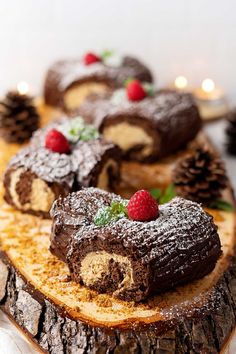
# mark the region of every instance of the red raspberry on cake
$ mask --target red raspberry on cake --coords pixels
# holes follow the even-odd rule
[[[63,134],[59,131],[55,129],[51,129],[47,134],[45,140],[45,147],[50,150],[54,152],[61,153],[65,153],[65,154],[70,152],[70,146],[67,140]]]
[[[138,221],[146,221],[155,220],[159,215],[159,208],[158,204],[148,191],[144,190],[139,190],[141,191],[138,191],[133,195],[129,201],[127,208],[128,212],[128,216],[132,219]]]
[[[146,92],[141,83],[139,80],[133,80],[127,84],[126,89],[127,96],[130,101],[140,101],[144,99],[147,95]]]
[[[101,58],[95,54],[90,52],[88,53],[84,56],[84,63],[85,65],[89,65],[94,63],[102,61],[101,60]]]

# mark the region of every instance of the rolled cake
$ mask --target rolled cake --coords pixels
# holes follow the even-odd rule
[[[49,217],[48,213],[53,202],[60,195],[65,195],[72,191],[75,178],[75,168],[69,155],[56,153],[42,147],[37,149],[31,148],[26,148],[20,151],[10,162],[5,173],[3,182],[5,190],[4,198],[7,203],[13,206],[17,209],[26,212],[44,217]]]
[[[133,160],[152,162],[158,159],[166,156],[182,148],[197,135],[201,127],[201,119],[196,105],[193,98],[190,94],[182,93],[171,91],[159,91],[147,96],[140,100],[135,101],[129,100],[124,89],[120,89],[112,93],[95,94],[90,96],[79,108],[79,112],[87,122],[93,123],[104,136],[106,138],[112,141],[122,149],[125,158]]]
[[[37,215],[44,217],[49,217],[49,211],[54,200],[60,196],[65,196],[70,192],[79,190],[83,186],[87,187],[94,186],[109,190],[119,181],[120,171],[120,157],[119,148],[100,137],[86,141],[80,140],[70,144],[70,152],[66,154],[53,151],[45,147],[45,136],[48,132],[48,128],[37,133],[33,139],[31,146],[20,151],[10,162],[4,175],[5,199],[7,203],[22,211]],[[60,124],[53,125],[59,129]],[[62,125],[63,129],[66,127]]]
[[[46,104],[53,106],[59,107],[68,112],[74,112],[89,94],[95,92],[106,92],[111,89],[121,87],[126,79],[130,77],[134,77],[147,82],[152,82],[152,75],[147,67],[137,59],[129,56],[126,56],[120,59],[118,65],[114,63],[109,63],[101,58],[101,60],[89,64],[89,65],[84,62],[84,58],[80,59],[59,61],[52,65],[47,72],[44,87],[44,97]]]
[[[167,204],[160,206],[159,215],[156,219],[148,222],[134,221],[125,216],[115,220],[103,226],[96,226],[94,220],[98,210],[104,209],[113,203],[122,204],[126,202],[120,196],[93,188],[89,188],[69,195],[65,198],[61,197],[54,202],[51,212],[53,223],[51,242],[51,252],[68,264],[73,280],[101,293],[107,293],[124,300],[130,300],[138,302],[145,299],[149,296],[168,290],[176,286],[201,278],[213,270],[217,261],[221,254],[221,246],[216,226],[211,216],[205,212],[199,204],[177,197]]]

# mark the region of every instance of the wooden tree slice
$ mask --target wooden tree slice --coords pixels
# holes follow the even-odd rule
[[[219,228],[223,254],[212,273],[202,279],[177,288],[167,293],[156,296],[141,304],[130,303],[115,299],[107,295],[98,294],[82,287],[71,280],[67,266],[48,252],[51,222],[15,211],[2,201],[2,186],[0,186],[0,307],[25,333],[40,349],[47,353],[117,353],[215,353],[220,352],[235,327],[236,319],[236,269],[235,246],[235,213],[210,210]],[[140,169],[145,168],[145,175],[154,171],[162,171],[163,181],[170,179],[171,167],[176,156],[152,166],[140,166],[126,165],[126,172],[137,177],[137,183],[142,183]],[[2,143],[2,152],[6,162],[12,151]],[[225,196],[233,201],[232,192],[228,189]],[[139,185],[129,185],[130,191]],[[148,182],[145,188],[154,187]],[[121,191],[125,193],[125,185]]]
[[[220,351],[235,325],[236,313],[236,262],[233,255],[234,239],[234,214],[224,212],[214,212],[215,220],[218,224],[224,254],[218,263],[216,269],[209,275],[203,279],[156,297],[141,305],[119,301],[106,295],[99,295],[81,287],[70,280],[66,266],[51,255],[48,250],[49,242],[48,238],[50,222],[39,220],[35,217],[21,214],[2,204],[0,214],[1,251],[0,274],[0,299],[1,307],[25,332],[33,340],[46,352],[55,353],[180,353],[215,353]]]

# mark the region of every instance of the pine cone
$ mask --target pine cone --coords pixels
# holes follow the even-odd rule
[[[0,136],[6,141],[10,143],[22,143],[27,140],[31,137],[33,132],[39,127],[39,115],[36,108],[33,103],[33,99],[27,95],[23,95],[16,92],[9,92],[6,96],[0,103]]]
[[[175,185],[177,194],[187,199],[208,205],[213,201],[221,197],[222,190],[227,186],[227,180],[226,173],[223,161],[206,148],[198,148],[196,151],[177,162],[176,166],[173,172],[173,182]]]
[[[226,146],[228,153],[229,153],[236,156],[236,108],[229,113],[228,117],[228,124],[226,129],[226,133],[227,139]]]

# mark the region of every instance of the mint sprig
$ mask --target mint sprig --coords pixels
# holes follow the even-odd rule
[[[124,83],[124,87],[127,87],[128,84],[135,80],[135,78],[131,77],[127,77],[129,78],[125,79]]]
[[[96,128],[91,125],[85,124],[85,123],[81,117],[77,117],[77,118],[72,119],[68,122],[62,125],[59,129],[66,137],[70,142],[75,143],[79,140],[86,141],[94,140],[98,138],[99,137],[99,133]]]
[[[163,204],[168,202],[173,199],[176,195],[175,188],[174,184],[170,184],[167,188],[163,190],[159,188],[154,188],[150,190],[150,194],[154,197],[153,198],[157,200],[159,204]],[[236,211],[233,205],[229,202],[224,200],[215,200],[208,205],[209,208],[214,209],[230,212]]]
[[[175,187],[173,184],[170,184],[167,188],[163,190],[159,188],[154,188],[150,190],[150,194],[154,197],[153,198],[157,200],[159,204],[163,204],[168,202],[174,198],[176,196]]]
[[[114,55],[114,50],[111,50],[107,49],[103,51],[102,50],[100,57],[101,55],[102,61],[105,61],[109,58]]]
[[[94,224],[97,226],[104,226],[112,222],[124,217],[127,217],[127,207],[128,201],[125,200],[120,202],[113,200],[110,206],[105,206],[99,209],[98,210],[94,218]]]
[[[209,208],[225,211],[229,212],[233,212],[235,210],[233,205],[230,203],[224,200],[216,200],[214,201],[208,205]]]
[[[153,96],[155,92],[155,90],[153,84],[146,82],[144,84],[143,82],[143,87],[146,92],[147,96]]]

